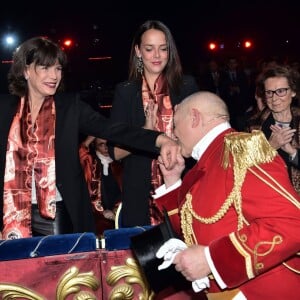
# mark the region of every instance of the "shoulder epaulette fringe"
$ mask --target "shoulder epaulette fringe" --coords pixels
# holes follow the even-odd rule
[[[223,167],[226,169],[229,165],[229,155],[231,154],[233,158],[235,169],[239,169],[246,170],[251,167],[258,165],[262,163],[266,163],[270,162],[274,159],[278,152],[273,148],[271,146],[267,140],[263,132],[259,130],[254,130],[250,133],[242,132],[234,132],[229,134],[225,136],[224,144]]]

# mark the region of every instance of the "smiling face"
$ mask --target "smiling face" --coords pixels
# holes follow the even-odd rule
[[[292,102],[292,98],[295,96],[295,92],[293,92],[289,86],[288,81],[286,77],[271,77],[267,79],[266,79],[264,84],[265,88],[265,91],[266,103],[270,110],[271,110],[276,113],[285,112],[283,111],[289,110]],[[271,93],[267,91],[277,91],[275,90],[281,91],[281,89],[287,89],[285,95],[283,96],[279,96],[274,92]],[[267,97],[269,93],[273,95],[271,96]]]
[[[27,80],[29,92],[29,94],[41,97],[45,97],[50,96],[55,94],[58,87],[61,81],[62,77],[62,67],[57,61],[54,65],[50,66],[36,65],[34,62],[27,66],[26,70],[24,75]]]
[[[164,69],[168,62],[169,54],[166,38],[165,34],[162,31],[154,29],[150,29],[145,31],[141,39],[141,44],[135,47],[136,53],[137,56],[142,58],[144,66],[144,71],[145,75],[149,74],[150,75],[155,75],[159,76],[159,75]]]

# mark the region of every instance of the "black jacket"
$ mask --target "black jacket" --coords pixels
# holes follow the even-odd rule
[[[151,162],[155,155],[138,151],[134,152],[123,160],[124,165],[123,174],[122,203],[121,218],[121,222],[120,226],[125,227],[149,225],[150,223],[149,202],[151,186]],[[134,82],[126,81],[116,85],[110,118],[114,121],[117,120],[141,127],[144,126],[145,120],[140,82]],[[195,79],[191,76],[184,76],[182,85],[179,94],[170,91],[170,96],[173,107],[177,104],[181,102],[184,98],[199,90]],[[112,147],[110,147],[110,155],[113,157]]]
[[[55,130],[55,153],[56,175],[56,185],[62,197],[73,224],[73,228],[74,232],[95,231],[95,227],[92,212],[92,207],[79,158],[79,133],[103,138],[113,142],[157,153],[158,149],[154,146],[158,133],[153,131],[143,130],[139,127],[131,128],[126,124],[118,122],[113,123],[95,111],[87,104],[79,100],[78,94],[57,94],[55,97],[56,117]],[[0,95],[0,109],[1,113],[0,132],[0,189],[1,193],[0,200],[0,221],[1,229],[3,226],[3,190],[6,152],[8,135],[12,120],[16,112],[20,98],[9,95]]]

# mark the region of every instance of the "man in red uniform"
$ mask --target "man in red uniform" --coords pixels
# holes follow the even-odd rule
[[[299,255],[300,245],[300,210],[299,197],[290,183],[285,164],[279,155],[269,144],[260,131],[249,133],[238,133],[230,127],[227,106],[217,95],[207,92],[197,92],[184,100],[176,109],[174,119],[174,132],[181,147],[181,154],[185,157],[192,157],[199,162],[184,177],[181,183],[180,176],[184,166],[184,159],[178,155],[178,163],[176,167],[168,171],[161,166],[165,184],[156,190],[154,197],[158,206],[167,208],[173,225],[183,237],[187,248],[181,246],[182,241],[172,239],[166,242],[157,252],[157,256],[164,259],[163,268],[174,262],[176,270],[182,273],[186,279],[195,283],[202,278],[206,287],[200,293],[207,292],[208,299],[231,299],[266,300],[299,299],[300,289],[300,259]],[[195,287],[198,292],[202,289]]]

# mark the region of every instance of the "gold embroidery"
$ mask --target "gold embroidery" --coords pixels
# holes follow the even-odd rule
[[[294,268],[290,266],[289,265],[289,264],[284,262],[283,265],[290,270],[297,274],[300,274],[300,270]]]
[[[275,246],[276,245],[281,244],[283,240],[281,236],[277,235],[275,236],[274,236],[272,241],[262,241],[257,244],[254,249],[254,262],[256,271],[258,271],[264,268],[264,264],[260,262],[258,262],[258,258],[261,257],[265,256],[269,254],[274,250]],[[259,253],[259,247],[261,250],[261,247],[266,245],[270,245],[269,249],[264,252]]]
[[[252,261],[251,256],[242,246],[236,237],[234,233],[231,233],[229,236],[230,239],[233,244],[239,253],[243,256],[245,260],[246,272],[249,279],[254,278],[255,275],[254,274],[252,266]],[[243,244],[247,239],[245,235],[243,235],[239,237]]]
[[[251,266],[249,265],[249,261],[248,261],[250,253],[252,253],[253,257],[253,264],[255,269],[255,273],[258,274],[260,270],[264,268],[264,264],[261,262],[259,262],[259,257],[263,257],[268,255],[274,250],[275,246],[281,244],[283,240],[281,236],[277,235],[273,237],[272,241],[261,241],[256,244],[252,250],[246,243],[247,241],[247,237],[245,234],[239,235],[239,233],[231,233],[230,238],[234,245],[241,255],[245,258],[246,262],[246,268],[248,276],[250,275],[248,274],[253,274],[253,270],[250,270]],[[263,248],[262,247],[265,249],[263,253],[258,250]],[[266,249],[266,245],[270,245],[268,249]],[[238,242],[240,241],[241,243]],[[251,278],[253,277],[248,277]]]
[[[178,208],[168,211],[168,215],[171,216],[178,213]]]

